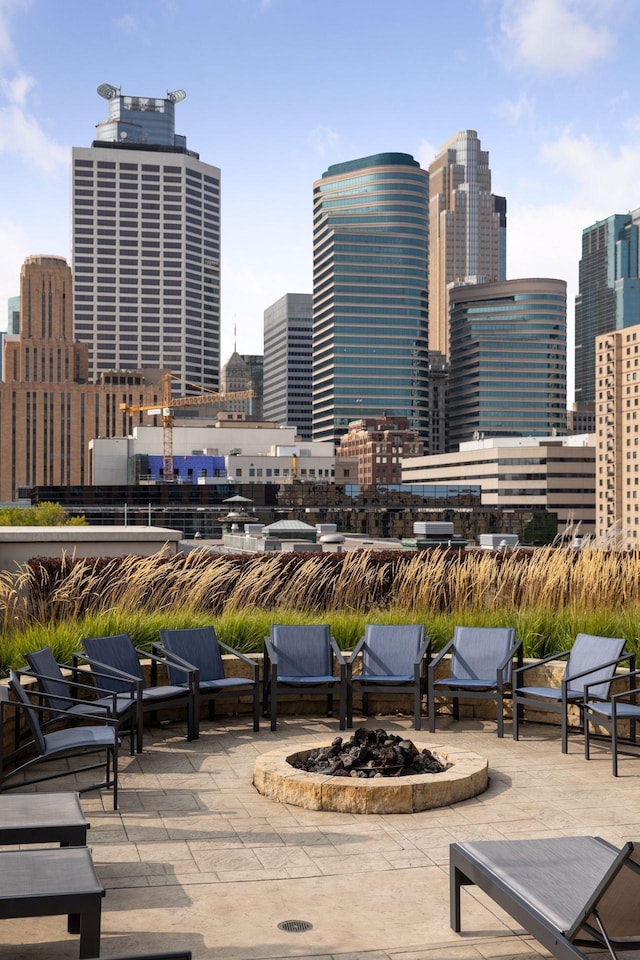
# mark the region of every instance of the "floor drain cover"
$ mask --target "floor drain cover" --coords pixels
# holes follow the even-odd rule
[[[313,928],[310,922],[302,920],[287,920],[281,922],[277,925],[279,929],[288,932],[305,932]]]

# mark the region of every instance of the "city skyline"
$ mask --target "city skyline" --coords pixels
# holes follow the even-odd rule
[[[222,361],[232,353],[235,326],[239,352],[250,353],[261,343],[264,310],[287,292],[312,292],[312,185],[330,165],[386,151],[408,152],[426,169],[440,146],[458,130],[475,129],[491,158],[493,192],[508,199],[507,277],[554,277],[567,280],[571,332],[583,228],[598,220],[636,208],[640,202],[635,174],[640,164],[640,120],[627,79],[634,75],[632,55],[640,21],[639,4],[611,0],[577,3],[566,0],[468,0],[447,10],[415,0],[403,0],[391,16],[384,0],[344,4],[336,0],[233,0],[144,3],[120,0],[106,8],[71,0],[58,5],[44,0],[0,0],[0,159],[5,187],[0,225],[0,300],[17,294],[21,262],[30,254],[71,255],[70,172],[72,146],[89,146],[96,119],[96,87],[105,81],[142,96],[165,97],[167,89],[186,89],[179,125],[203,160],[222,170]],[[332,69],[319,73],[311,68],[320,48],[329,56]]]

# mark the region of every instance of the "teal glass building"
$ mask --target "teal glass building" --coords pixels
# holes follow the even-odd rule
[[[337,442],[350,421],[383,414],[407,417],[411,426],[425,439],[428,431],[428,377],[427,262],[428,236],[428,173],[407,153],[383,153],[331,166],[314,185],[313,390],[313,439]]]
[[[639,240],[640,208],[624,215],[613,215],[586,228],[582,235],[582,255],[579,266],[579,290],[575,303],[575,401],[595,403],[596,395],[596,374],[595,341],[597,336],[640,323],[640,244]]]
[[[532,278],[457,287],[450,290],[450,324],[449,434],[450,450],[457,450],[460,442],[491,437],[525,436],[540,437],[566,434],[567,421],[566,398],[566,281],[553,279]]]

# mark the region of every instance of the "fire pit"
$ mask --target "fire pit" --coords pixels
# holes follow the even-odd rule
[[[361,813],[409,813],[447,805],[475,796],[485,790],[488,784],[488,761],[473,752],[413,743],[408,738],[360,728],[348,742],[338,737],[330,745],[314,743],[300,744],[295,753],[288,748],[271,751],[258,757],[255,763],[253,783],[258,791],[269,798],[315,810]]]

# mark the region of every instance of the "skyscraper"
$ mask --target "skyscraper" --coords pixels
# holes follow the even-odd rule
[[[220,358],[220,169],[201,161],[197,153],[187,149],[185,136],[175,135],[174,105],[185,97],[183,90],[170,93],[163,99],[123,96],[119,89],[103,83],[97,92],[109,102],[109,118],[97,126],[97,137],[90,148],[73,148],[72,202],[73,212],[74,325],[76,338],[89,346],[89,375],[94,380],[102,370],[165,367],[181,379],[209,389],[218,389]]]
[[[533,278],[458,287],[450,291],[450,330],[449,437],[451,448],[455,450],[460,443],[480,437],[531,436],[561,435],[566,433],[566,282],[561,280]]]
[[[448,323],[449,313],[448,289],[453,285],[492,282],[506,279],[506,199],[492,194],[488,151],[483,151],[476,131],[464,130],[455,135],[443,145],[429,168],[429,344],[431,349],[449,357]]]
[[[314,185],[313,394],[313,439],[337,441],[351,420],[387,415],[406,417],[411,428],[426,437],[428,421],[428,335],[426,290],[427,272],[428,175],[411,155],[399,153],[385,153],[331,166]]]
[[[267,420],[295,426],[300,436],[310,441],[312,433],[312,294],[286,294],[264,311],[264,415]]]
[[[582,235],[582,255],[579,268],[579,290],[575,304],[575,402],[593,404],[596,394],[595,357],[595,340],[597,336],[640,323],[640,248],[639,243],[640,209],[624,215],[613,215],[586,228]]]
[[[16,500],[20,486],[81,486],[90,482],[88,443],[91,438],[126,436],[131,432],[132,418],[120,410],[120,404],[160,404],[162,396],[160,371],[105,372],[95,384],[87,382],[87,345],[73,340],[71,311],[72,275],[66,259],[55,256],[29,256],[23,264],[20,281],[20,319],[19,332],[5,336],[3,378],[0,389],[0,501]]]

